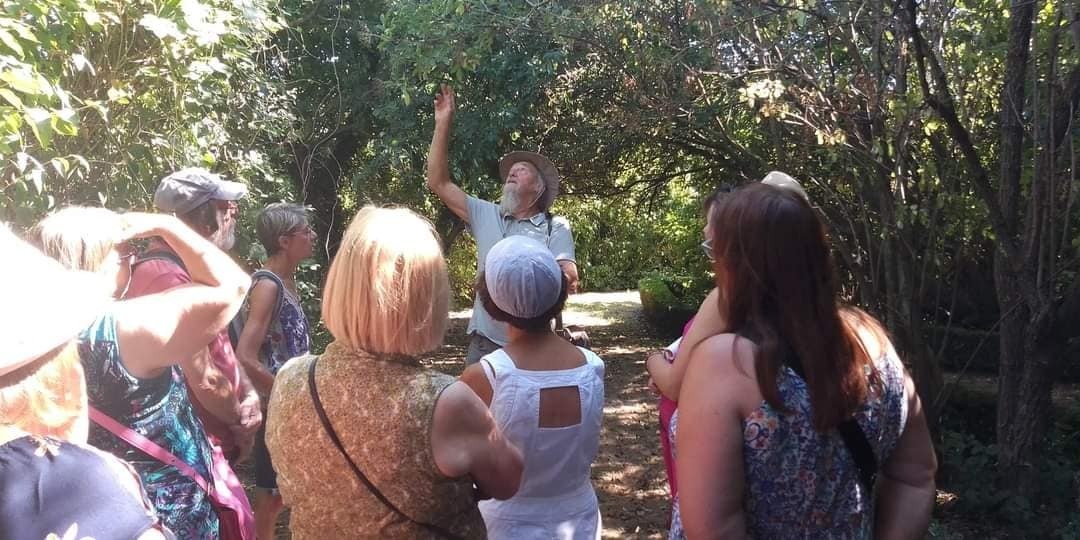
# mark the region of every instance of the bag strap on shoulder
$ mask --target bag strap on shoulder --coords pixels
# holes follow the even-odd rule
[[[340,439],[332,426],[319,397],[315,377],[317,364],[319,357],[315,356],[311,361],[308,371],[308,386],[316,413],[324,429],[337,449],[346,460],[354,474],[381,503],[405,520],[423,528],[441,537],[453,540],[460,540],[460,537],[438,526],[422,522],[412,518],[406,514],[390,501],[368,478],[359,468],[346,451]]]
[[[197,483],[200,488],[209,495],[214,496],[213,486],[199,473],[188,464],[161,446],[130,428],[121,424],[117,421],[94,407],[89,405],[89,417],[95,423],[135,448],[140,450],[162,463],[175,468],[183,474]]]
[[[856,466],[860,482],[867,491],[872,491],[875,483],[878,470],[878,462],[868,438],[853,415],[839,424],[837,429]],[[801,361],[795,353],[789,350],[785,356],[785,363],[801,378],[805,381],[805,375]]]
[[[138,266],[144,263],[157,260],[162,261],[166,261],[174,264],[182,269],[186,272],[187,270],[185,265],[178,255],[170,251],[160,250],[148,252],[137,258],[133,265],[134,266]]]
[[[248,295],[254,288],[260,279],[270,279],[277,287],[277,291],[275,305],[272,314],[272,318],[277,318],[282,308],[285,294],[285,286],[283,280],[273,272],[264,269],[260,269],[253,273],[252,278],[252,283]]]

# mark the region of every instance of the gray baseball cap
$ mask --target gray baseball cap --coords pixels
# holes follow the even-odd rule
[[[225,180],[219,175],[212,173],[205,169],[192,167],[180,170],[168,175],[160,181],[154,196],[154,204],[160,210],[180,215],[185,214],[211,200],[236,201],[246,196],[247,189],[244,184]]]

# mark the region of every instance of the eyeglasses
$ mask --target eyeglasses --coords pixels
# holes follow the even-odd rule
[[[707,259],[711,262],[715,262],[712,246],[712,240],[708,239],[701,243],[701,246]]]
[[[230,200],[215,200],[216,207],[220,210],[234,211],[238,210],[238,202]]]
[[[315,235],[316,233],[314,229],[309,225],[307,225],[302,228],[297,230],[292,231],[286,234],[286,236],[305,235]]]

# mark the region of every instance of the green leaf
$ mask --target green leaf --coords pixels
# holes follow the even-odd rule
[[[62,109],[51,114],[50,124],[54,132],[63,135],[72,136],[77,134],[78,117],[76,113],[73,109]]]
[[[14,90],[24,94],[33,95],[37,95],[42,94],[38,81],[29,70],[22,69],[20,70],[6,70],[0,73],[0,80],[6,83]]]
[[[130,95],[129,93],[121,89],[113,87],[107,91],[107,96],[109,101],[114,101],[121,105],[129,103],[129,99]]]
[[[25,109],[24,117],[42,148],[48,148],[53,134],[51,125],[52,115],[49,110],[35,107]]]
[[[21,46],[15,38],[15,37],[5,30],[0,29],[0,43],[2,43],[15,53],[17,57],[21,59],[24,58],[24,52]]]
[[[97,29],[102,26],[102,19],[100,15],[97,11],[91,10],[87,10],[82,13],[83,18],[87,25],[92,28]]]
[[[139,24],[151,31],[154,35],[160,39],[164,39],[167,37],[178,39],[182,38],[183,36],[175,22],[151,14],[147,14],[142,17]]]
[[[2,98],[9,103],[9,104],[17,109],[23,109],[23,104],[21,100],[15,93],[8,89],[4,88],[0,88],[0,98]]]
[[[30,171],[29,176],[36,191],[39,195],[43,192],[44,188],[43,175],[43,170],[40,168],[36,168]]]
[[[64,158],[60,157],[56,157],[48,161],[52,166],[61,177],[66,177],[71,167],[69,162]]]

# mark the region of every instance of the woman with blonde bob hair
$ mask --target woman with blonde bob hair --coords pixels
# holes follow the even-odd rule
[[[407,209],[365,207],[356,215],[346,231],[327,278],[322,307],[323,320],[335,339],[321,356],[307,356],[290,361],[278,373],[270,400],[267,439],[285,503],[291,507],[291,529],[295,538],[320,538],[346,531],[358,538],[484,537],[484,524],[477,508],[473,484],[494,497],[506,499],[516,493],[522,472],[521,452],[502,437],[484,403],[462,382],[422,366],[416,357],[441,345],[448,322],[449,285],[446,264],[432,223]]]

